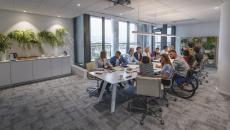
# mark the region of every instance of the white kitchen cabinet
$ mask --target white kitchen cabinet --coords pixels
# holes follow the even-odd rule
[[[62,60],[62,72],[63,76],[65,74],[70,74],[71,72],[71,68],[70,57],[63,57]]]
[[[59,57],[57,58],[50,58],[51,64],[51,75],[53,76],[57,76],[62,75],[62,58],[64,57]]]
[[[11,80],[13,84],[18,83],[29,81],[33,80],[33,70],[32,65],[33,67],[33,61],[29,61],[29,60],[27,61],[17,61],[11,62]]]
[[[1,62],[0,65],[0,86],[2,86],[11,84],[10,69],[10,62]]]
[[[33,79],[35,80],[42,79],[46,78],[51,77],[52,73],[51,75],[51,64],[50,59],[37,59],[39,60],[34,60],[33,63]]]

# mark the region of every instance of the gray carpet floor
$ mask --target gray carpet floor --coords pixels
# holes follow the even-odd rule
[[[170,101],[170,107],[163,107],[163,117],[166,125],[160,125],[159,121],[151,117],[147,117],[143,126],[138,123],[142,115],[128,112],[127,109],[127,105],[133,95],[133,89],[129,88],[121,89],[118,90],[116,111],[112,115],[110,112],[110,100],[111,96],[109,93],[104,96],[101,103],[97,103],[97,97],[90,97],[86,91],[86,88],[97,85],[95,81],[83,80],[76,75],[52,80],[26,85],[16,87],[0,91],[0,130],[79,130],[157,130],[226,130],[230,129],[230,97],[218,93],[217,78],[215,69],[208,69],[209,75],[208,79],[209,83],[205,83],[201,86],[199,88],[195,96],[190,100],[178,98],[178,102]]]

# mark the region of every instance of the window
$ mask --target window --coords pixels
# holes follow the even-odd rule
[[[167,46],[171,46],[171,37],[169,36],[167,36]],[[167,34],[171,34],[170,35],[172,34],[172,29],[173,28],[169,27],[167,29]]]
[[[130,39],[130,48],[134,48],[134,50],[137,46],[137,34],[132,33],[133,31],[137,31],[137,25],[132,23],[130,23],[130,33],[129,31]]]
[[[122,54],[126,54],[127,40],[127,22],[119,22],[119,49],[118,49],[121,53]]]
[[[155,37],[155,48],[159,48],[161,51],[161,36],[157,35]],[[161,33],[160,31],[158,31],[154,33],[158,34],[162,34]]]
[[[97,59],[99,57],[100,53],[102,50],[102,18],[94,17],[91,16],[90,19],[90,28],[91,44],[91,61],[95,61],[95,59]]]
[[[105,50],[107,53],[107,58],[112,58],[110,57],[114,54],[113,49],[114,38],[113,37],[113,28],[111,19],[105,19]]]

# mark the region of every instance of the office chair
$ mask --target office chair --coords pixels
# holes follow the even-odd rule
[[[172,80],[165,80],[161,79],[161,89],[162,87],[164,92],[163,95],[163,99],[162,106],[163,104],[167,106],[165,107],[169,107],[169,100],[175,101],[176,103],[177,99],[178,98],[173,97],[168,94],[169,92],[170,90],[171,92]]]
[[[87,88],[87,92],[89,93],[89,96],[92,96],[99,93],[97,93],[99,86],[99,81],[101,80],[89,74],[89,72],[92,72],[94,70],[95,66],[95,62],[88,62],[90,63],[86,63],[87,74],[87,78],[90,80],[96,80],[97,82],[97,86],[95,87],[91,87]]]
[[[161,81],[159,78],[147,77],[137,77],[136,80],[136,93],[138,96],[128,103],[128,111],[132,112],[141,113],[142,113],[142,117],[140,121],[140,124],[143,125],[145,117],[148,115],[155,118],[160,121],[161,125],[165,124],[164,123],[164,121],[162,117],[162,113],[163,111],[158,102],[156,102],[155,98],[160,98],[160,102],[161,101],[163,94],[163,90],[161,87]]]

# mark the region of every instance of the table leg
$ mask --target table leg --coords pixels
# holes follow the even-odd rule
[[[102,97],[104,93],[107,83],[104,81],[103,83],[103,87],[102,87],[98,100],[99,103],[102,99]]]
[[[112,114],[115,110],[116,100],[116,92],[117,86],[113,84],[112,87],[112,93],[111,106],[111,112]]]

